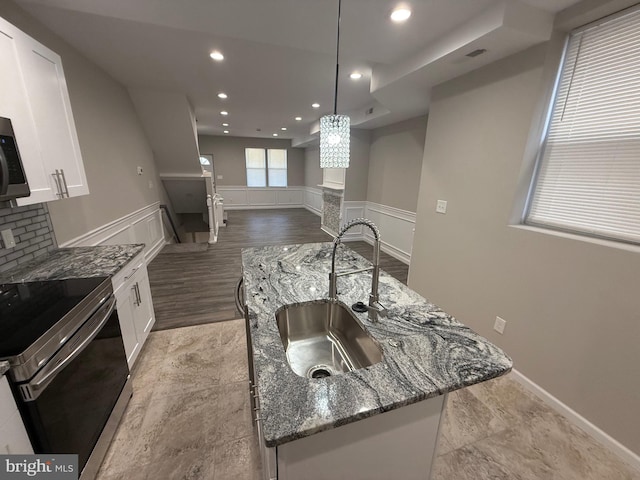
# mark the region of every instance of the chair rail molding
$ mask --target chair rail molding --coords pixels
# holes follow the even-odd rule
[[[275,187],[258,187],[236,186],[222,186],[218,185],[216,189],[223,198],[224,210],[260,209],[285,208],[300,208],[304,207],[305,195],[305,186]]]
[[[156,202],[123,216],[104,225],[59,245],[61,247],[89,246],[144,243],[145,247],[144,253],[146,261],[150,262],[160,251],[166,243],[161,212],[159,206],[161,202]]]

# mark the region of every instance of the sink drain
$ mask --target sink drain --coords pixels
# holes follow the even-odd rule
[[[322,365],[318,365],[313,367],[309,369],[307,373],[307,377],[316,379],[320,378],[324,378],[328,377],[332,375],[330,368],[326,366]]]

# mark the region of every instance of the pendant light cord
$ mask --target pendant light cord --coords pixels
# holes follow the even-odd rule
[[[338,91],[339,69],[339,56],[340,34],[341,7],[341,0],[338,0],[338,13],[337,32],[336,55],[336,69],[335,80],[334,103],[334,115],[338,114],[337,113],[337,101]]]

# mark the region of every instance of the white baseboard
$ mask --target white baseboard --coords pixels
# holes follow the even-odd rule
[[[525,388],[538,397],[553,409],[593,438],[633,467],[640,470],[640,456],[619,442],[574,410],[565,404],[517,370],[513,369],[511,374],[513,378]]]
[[[145,258],[148,264],[159,253],[166,243],[161,212],[159,208],[159,201],[128,214],[59,245],[61,247],[90,246],[141,243],[145,243]]]
[[[305,203],[304,208],[310,212],[315,214],[319,216],[322,216],[322,212],[319,210],[317,210],[311,206],[306,204]]]

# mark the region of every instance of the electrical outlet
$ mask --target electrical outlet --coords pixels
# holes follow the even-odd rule
[[[143,173],[143,168],[140,166],[138,166],[137,169],[137,173],[138,175],[142,175]]]
[[[220,180],[224,179],[223,178],[223,175],[217,175],[217,179]]]
[[[447,201],[443,200],[437,200],[436,211],[437,213],[446,214],[447,206]]]
[[[2,230],[0,233],[2,238],[3,244],[5,249],[14,248],[16,245],[16,243],[11,229],[5,229],[7,230]]]
[[[504,330],[506,326],[506,321],[500,317],[497,316],[495,320],[494,326],[494,330],[501,334],[504,334]]]

